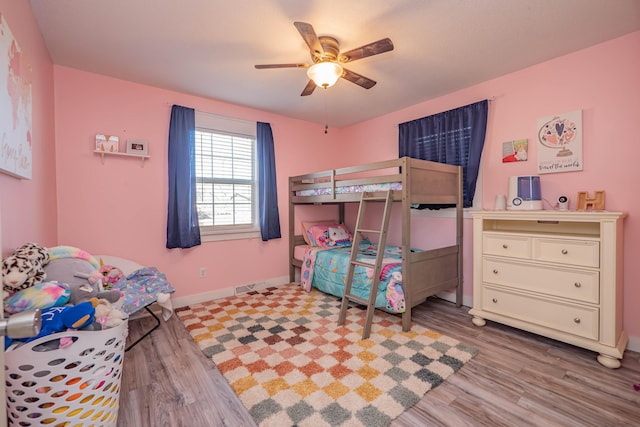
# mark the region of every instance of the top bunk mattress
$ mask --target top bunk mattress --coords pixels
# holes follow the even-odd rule
[[[402,182],[393,182],[391,183],[370,184],[358,185],[336,186],[335,191],[336,194],[346,194],[368,192],[378,192],[392,190],[402,190]],[[297,196],[314,196],[333,195],[333,189],[329,187],[310,189],[295,191]]]

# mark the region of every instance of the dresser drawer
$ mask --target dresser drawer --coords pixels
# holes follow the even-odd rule
[[[488,257],[483,257],[483,282],[501,285],[512,288],[521,289],[544,294],[572,299],[577,301],[598,304],[599,300],[599,272],[595,271],[576,269],[545,265],[534,264]]]
[[[514,258],[531,259],[531,240],[529,237],[508,235],[497,233],[483,233],[483,254],[503,256]]]
[[[599,243],[595,241],[560,239],[533,238],[532,243],[533,259],[542,261],[566,264],[576,266],[599,267],[600,262]]]
[[[561,302],[529,295],[515,293],[505,290],[483,285],[482,294],[482,309],[486,311],[491,312],[538,325],[554,329],[582,337],[595,340],[599,340],[599,308]]]

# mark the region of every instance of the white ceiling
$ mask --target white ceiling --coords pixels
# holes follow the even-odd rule
[[[246,106],[324,124],[326,104],[330,126],[343,127],[425,101],[640,29],[640,0],[134,0],[30,0],[33,10],[54,63],[122,79]],[[338,39],[343,52],[389,36],[394,44],[393,51],[349,63],[346,68],[378,81],[369,91],[343,79],[325,91],[317,88],[311,96],[299,96],[308,81],[305,69],[254,69],[255,64],[311,62],[308,47],[294,26],[293,21],[310,22],[318,35],[329,35]]]

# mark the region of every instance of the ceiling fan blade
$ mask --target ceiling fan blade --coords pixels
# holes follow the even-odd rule
[[[255,65],[256,70],[257,69],[261,69],[280,68],[308,68],[309,66],[308,64],[300,63],[296,63],[298,64],[291,63],[293,64],[263,64]]]
[[[366,89],[372,88],[377,82],[347,69],[343,69],[344,71],[341,77],[362,87]]]
[[[311,24],[306,23],[302,22],[294,22],[294,25],[297,29],[311,50],[313,52],[317,55],[323,55],[324,51],[318,38]]]
[[[375,55],[390,51],[394,48],[392,41],[388,37],[377,41],[351,50],[340,54],[340,62],[348,62],[353,61]]]
[[[307,96],[312,94],[316,87],[316,84],[312,81],[314,80],[309,80],[308,84],[306,86],[303,91],[302,90],[301,96]]]

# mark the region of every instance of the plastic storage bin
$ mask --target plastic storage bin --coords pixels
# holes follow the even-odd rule
[[[5,353],[5,370],[8,424],[18,426],[63,426],[67,427],[82,426],[116,426],[119,407],[119,396],[126,337],[128,332],[126,321],[117,327],[100,331],[70,331],[46,336]],[[57,348],[60,338],[73,341],[67,348]]]

